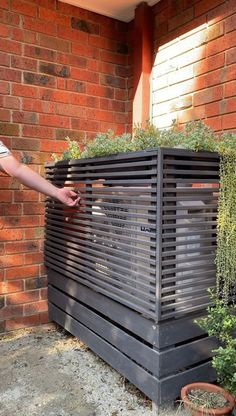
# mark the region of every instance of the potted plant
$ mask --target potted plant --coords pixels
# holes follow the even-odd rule
[[[230,413],[234,407],[236,390],[236,341],[235,337],[236,329],[236,305],[230,304],[225,304],[223,299],[218,298],[216,294],[210,291],[210,296],[213,302],[213,304],[207,308],[207,316],[196,321],[201,328],[207,332],[209,336],[215,336],[219,341],[220,345],[217,349],[213,351],[215,355],[212,360],[212,367],[216,370],[217,380],[221,387],[208,383],[192,383],[182,388],[181,393],[181,398],[184,404],[193,414],[224,415]]]

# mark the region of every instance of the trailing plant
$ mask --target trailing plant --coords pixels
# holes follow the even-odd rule
[[[210,291],[210,296],[213,304],[207,308],[207,316],[196,321],[201,328],[207,332],[209,336],[215,336],[220,341],[221,345],[217,349],[213,350],[214,354],[215,354],[212,360],[212,365],[215,369],[217,374],[217,379],[220,385],[221,385],[232,394],[236,395],[236,341],[235,337],[236,331],[236,305],[231,304],[227,306],[223,300],[218,298],[217,294]]]

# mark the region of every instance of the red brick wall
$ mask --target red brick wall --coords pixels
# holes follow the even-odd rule
[[[33,169],[42,173],[42,165],[51,159],[51,153],[61,151],[65,146],[65,135],[82,142],[94,136],[96,132],[112,129],[117,133],[127,131],[130,124],[130,105],[128,96],[129,48],[127,35],[128,25],[54,0],[36,0],[32,1],[10,0],[0,0],[0,139],[11,148],[18,159],[30,164]],[[47,321],[46,279],[42,256],[43,218],[44,206],[42,196],[33,191],[24,189],[13,179],[1,174],[0,181],[1,215],[0,238],[1,265],[0,272],[0,331],[8,330],[41,323]]]
[[[153,70],[153,122],[160,127],[168,127],[175,118],[179,124],[195,119],[202,119],[216,131],[227,130],[236,131],[236,0],[181,0],[169,1],[163,0],[154,6],[155,20],[155,62]]]

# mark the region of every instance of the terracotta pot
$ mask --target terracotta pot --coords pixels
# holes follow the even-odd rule
[[[210,416],[222,416],[231,413],[235,405],[235,399],[232,395],[222,388],[213,384],[209,383],[199,382],[195,382],[197,383],[192,383],[185,386],[181,389],[181,398],[183,402],[186,409],[190,411],[193,416],[205,416],[203,415]],[[188,395],[190,391],[196,389],[204,390],[210,392],[219,393],[226,399],[228,403],[225,407],[219,408],[206,408],[202,406],[199,406],[195,404],[188,399]]]

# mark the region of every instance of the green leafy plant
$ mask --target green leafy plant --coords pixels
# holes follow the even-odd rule
[[[207,308],[207,316],[196,320],[197,324],[211,336],[215,336],[220,341],[221,345],[217,349],[213,351],[215,355],[212,360],[212,366],[216,370],[218,382],[227,390],[236,396],[236,341],[235,337],[236,331],[236,305],[231,304],[227,306],[223,300],[218,298],[217,294],[211,291],[210,292],[210,296],[213,304]]]
[[[57,154],[53,153],[52,155],[52,159],[56,162],[60,160],[73,159],[77,159],[81,157],[81,152],[79,144],[77,141],[72,140],[68,137],[66,137],[65,140],[67,141],[68,145],[67,149],[64,151],[60,157]]]
[[[55,161],[62,159],[99,157],[106,156],[123,152],[136,151],[160,147],[174,147],[187,149],[195,151],[214,151],[219,153],[220,157],[220,186],[217,225],[217,244],[216,257],[217,279],[217,292],[220,297],[223,293],[223,300],[227,303],[236,285],[236,173],[236,134],[225,134],[219,135],[215,134],[213,130],[201,121],[195,121],[187,123],[181,130],[175,122],[169,130],[160,130],[149,121],[144,128],[138,125],[134,129],[132,134],[115,135],[113,131],[109,130],[105,133],[100,133],[96,135],[94,140],[86,144],[84,151],[80,152],[80,145],[75,141],[71,141],[67,136],[68,145],[68,149],[62,153],[61,159],[53,155]]]

